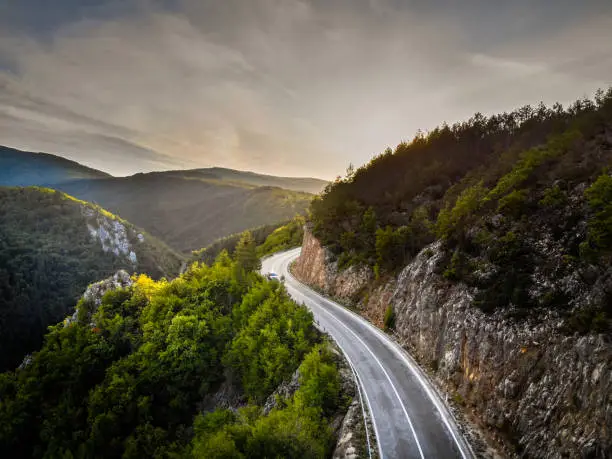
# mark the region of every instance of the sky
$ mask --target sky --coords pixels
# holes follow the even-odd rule
[[[508,111],[525,104],[569,102],[612,84],[612,2],[607,0],[167,0],[0,0],[0,144],[17,148],[58,154],[119,176],[143,171],[220,166],[271,174],[328,178],[343,174],[350,162],[357,167],[377,154],[439,124],[466,119],[476,112],[488,114]]]

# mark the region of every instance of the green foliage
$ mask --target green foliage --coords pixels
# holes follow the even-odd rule
[[[559,207],[565,204],[567,200],[567,196],[565,194],[558,185],[555,185],[546,189],[544,192],[543,198],[538,202],[541,206],[554,208]]]
[[[331,433],[327,416],[334,416],[340,403],[337,371],[328,351],[318,343],[310,312],[291,301],[281,284],[268,282],[256,273],[236,275],[235,263],[224,252],[213,266],[194,264],[180,277],[172,281],[155,281],[143,275],[136,278],[133,287],[107,292],[97,308],[81,303],[93,315],[83,314],[73,324],[52,326],[43,347],[22,370],[0,374],[0,450],[12,457],[323,457],[329,452]],[[282,380],[290,377],[301,364],[302,391],[265,416],[257,406],[243,407],[238,414],[223,410],[199,416],[198,407],[223,384],[232,384],[253,400],[264,401]]]
[[[326,345],[318,345],[305,357],[299,369],[300,373],[300,388],[294,398],[299,406],[317,409],[321,409],[321,414],[326,417],[333,415],[341,402],[340,397],[341,388],[339,376],[330,351]]]
[[[273,294],[262,292],[255,293],[262,298],[267,297],[261,304],[258,309],[249,316],[249,303],[253,299],[246,297],[247,303],[240,306],[239,322],[245,324],[233,341],[225,358],[226,365],[234,370],[241,382],[246,395],[260,403],[270,391],[290,375],[297,366],[313,343],[315,335],[312,325],[312,314],[302,308],[295,308],[294,304],[282,290]]]
[[[250,232],[246,231],[242,235],[236,247],[235,256],[236,266],[237,270],[247,273],[253,272],[259,270],[261,267],[261,262],[257,254],[257,249],[255,240]]]
[[[585,191],[585,195],[592,214],[588,221],[588,236],[582,248],[584,253],[589,256],[593,256],[609,254],[612,249],[612,177],[607,172],[598,177],[594,183]]]
[[[305,223],[305,217],[297,216],[287,224],[279,227],[272,232],[261,245],[257,246],[257,252],[260,257],[272,254],[276,252],[300,246],[302,242],[304,232],[303,228]]]
[[[452,209],[448,206],[441,210],[438,216],[436,227],[436,234],[439,238],[448,239],[453,232],[462,231],[467,222],[468,218],[474,214],[478,210],[487,191],[481,182],[476,185],[465,189],[458,197]]]
[[[559,135],[553,136],[544,147],[533,148],[522,153],[520,159],[509,173],[499,179],[496,186],[493,188],[487,197],[488,200],[497,199],[513,190],[513,189],[527,180],[537,167],[543,164],[548,160],[558,157],[582,138],[581,132],[570,130]]]
[[[509,216],[516,218],[520,216],[523,212],[523,209],[527,200],[528,190],[522,189],[524,190],[514,190],[509,193],[498,201],[498,211],[504,215]]]
[[[571,333],[586,334],[590,332],[601,333],[606,333],[610,331],[612,324],[610,318],[602,308],[591,306],[588,307],[577,309],[568,317],[564,324],[564,331],[567,333]]]
[[[388,305],[385,311],[384,318],[383,322],[385,331],[387,331],[392,330],[395,326],[395,320],[396,318],[395,311],[392,305]]]
[[[266,458],[270,457],[295,458],[323,458],[328,454],[331,443],[331,432],[327,419],[334,414],[341,405],[339,376],[329,350],[324,346],[317,346],[306,355],[300,367],[300,387],[290,399],[284,400],[281,408],[275,408],[266,416],[255,406],[240,409],[237,414],[224,410],[220,410],[197,417],[194,423],[195,436],[192,442],[190,452],[192,457],[247,458]]]
[[[506,307],[510,305],[521,308],[528,308],[533,305],[527,293],[532,284],[531,275],[533,271],[534,265],[531,253],[520,236],[510,231],[503,236],[495,240],[488,248],[487,259],[495,266],[499,267],[486,280],[476,283],[480,290],[475,300],[475,304],[485,311],[491,311],[499,307]]]
[[[236,247],[242,236],[243,232],[239,232],[222,238],[215,241],[206,247],[193,251],[191,259],[193,261],[201,262],[212,265],[221,252],[226,251],[230,256],[234,254]],[[248,230],[252,235],[258,247],[265,243],[268,237],[278,229],[291,224],[290,222],[282,222],[273,224],[265,225]]]
[[[136,268],[156,278],[178,274],[182,260],[180,256],[155,239],[141,232],[133,226],[98,207],[75,199],[65,194],[48,189],[32,187],[28,188],[0,188],[0,347],[3,351],[0,355],[0,370],[15,368],[27,353],[40,348],[47,326],[57,323],[70,313],[80,295],[91,282],[107,277],[120,269],[131,271]],[[120,222],[125,229],[129,241],[137,257],[138,264],[134,265],[126,256],[104,251],[99,240],[93,239],[89,232],[88,224],[97,225],[99,218]],[[137,234],[144,234],[142,242],[137,238]]]

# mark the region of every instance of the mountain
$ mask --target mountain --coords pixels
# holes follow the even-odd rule
[[[508,457],[612,457],[612,434],[605,426],[610,425],[609,397],[612,392],[612,378],[603,372],[612,364],[612,89],[597,93],[595,100],[581,99],[564,110],[558,103],[550,109],[542,104],[488,117],[478,114],[463,123],[442,126],[386,152],[334,184],[319,198],[314,199],[300,257],[292,268],[294,276],[346,304],[390,332],[422,366],[457,409],[473,420],[505,449]]]
[[[103,209],[54,190],[42,188],[0,188],[0,347],[3,351],[0,355],[0,370],[16,366],[26,353],[39,348],[47,327],[61,320],[73,310],[76,300],[89,283],[108,276],[118,269],[147,273],[155,278],[178,275],[183,261],[181,257],[158,240]]]
[[[259,187],[263,186],[283,188],[289,190],[305,192],[316,194],[320,193],[327,186],[328,182],[316,178],[298,177],[281,177],[217,167],[209,168],[161,172],[161,174],[178,177],[202,179],[244,184]]]
[[[0,146],[0,185],[40,185],[58,189],[85,201],[94,202],[144,229],[177,250],[185,253],[205,247],[217,239],[258,226],[274,224],[291,219],[297,214],[304,214],[313,195],[306,191],[318,193],[327,183],[319,179],[277,177],[221,168],[215,168],[135,174],[129,177],[115,177],[54,155],[24,152]]]
[[[268,186],[258,187],[250,185],[213,180],[180,177],[164,173],[151,173],[122,178],[110,178],[72,182],[58,185],[59,189],[85,200],[96,203],[141,227],[181,252],[187,252],[204,247],[221,237],[255,227],[287,220],[298,214],[304,214],[312,198],[311,194]]]
[[[485,311],[517,308],[527,314],[532,308],[543,307],[570,310],[580,305],[590,308],[593,323],[584,325],[598,330],[606,321],[599,312],[612,319],[612,256],[612,92],[611,88],[606,95],[599,93],[596,101],[580,100],[566,110],[557,105],[552,110],[542,105],[486,118],[479,114],[465,123],[439,127],[426,136],[417,136],[411,144],[399,144],[395,152],[387,151],[350,176],[336,182],[322,198],[313,201],[312,214],[315,235],[338,256],[341,266],[363,263],[377,266],[378,272],[393,272],[404,267],[426,244],[441,240],[446,254],[439,268],[448,279],[465,282],[477,289],[476,304]]]
[[[110,177],[109,174],[84,166],[76,162],[51,154],[27,152],[3,146],[0,146],[0,185],[7,186],[29,186],[33,185],[44,186],[49,186],[74,180]]]

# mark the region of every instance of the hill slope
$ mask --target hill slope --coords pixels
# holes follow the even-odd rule
[[[444,126],[381,155],[349,177],[335,183],[324,197],[314,201],[312,211],[315,235],[340,257],[340,267],[362,263],[374,266],[380,272],[393,272],[403,267],[425,246],[437,239],[442,240],[445,256],[438,269],[450,280],[460,280],[477,289],[476,304],[484,310],[520,308],[523,314],[536,307],[552,307],[561,311],[584,306],[585,317],[575,319],[576,328],[601,330],[612,315],[612,177],[612,88],[607,94],[599,93],[595,101],[580,100],[565,111],[558,105],[552,109],[524,107],[515,112],[486,118],[479,114],[463,124]]]
[[[109,174],[84,166],[76,162],[52,154],[28,152],[0,146],[0,185],[9,186],[29,186],[33,185],[44,186],[49,186],[73,180],[110,177]]]
[[[190,179],[170,176],[163,173],[152,173],[123,178],[112,178],[74,182],[58,185],[58,188],[82,199],[96,203],[142,227],[177,250],[186,252],[204,247],[218,238],[250,228],[286,220],[306,211],[312,197],[310,194],[271,187],[255,187],[214,180]]]
[[[62,320],[74,305],[76,300],[89,283],[108,276],[120,268],[147,273],[156,278],[178,274],[182,261],[181,257],[157,240],[104,210],[56,191],[39,188],[0,188],[0,347],[3,351],[0,356],[0,369],[11,367],[19,363],[25,354],[40,347],[47,326]]]
[[[378,157],[359,170],[336,182],[322,198],[313,202],[312,233],[307,230],[300,257],[292,272],[301,280],[342,299],[379,326],[393,330],[393,335],[427,370],[455,404],[497,440],[503,440],[509,456],[548,458],[567,457],[612,457],[612,441],[609,403],[612,379],[606,371],[612,364],[612,91],[598,93],[594,101],[580,100],[568,108],[526,107],[489,118],[477,115],[465,123],[439,128]]]

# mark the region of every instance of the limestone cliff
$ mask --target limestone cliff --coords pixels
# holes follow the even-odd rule
[[[463,284],[449,282],[434,272],[441,255],[439,243],[435,243],[426,248],[394,278],[374,282],[372,273],[366,266],[339,272],[333,258],[307,229],[301,256],[294,265],[293,272],[296,277],[336,298],[350,302],[374,323],[380,324],[385,310],[390,304],[396,312],[395,338],[429,371],[432,378],[468,416],[474,415],[481,426],[508,447],[508,456],[514,451],[522,457],[553,458],[570,457],[606,458],[612,456],[612,347],[609,337],[604,335],[566,336],[560,330],[562,319],[551,311],[536,319],[511,320],[500,313],[488,315],[473,306],[472,292]]]

